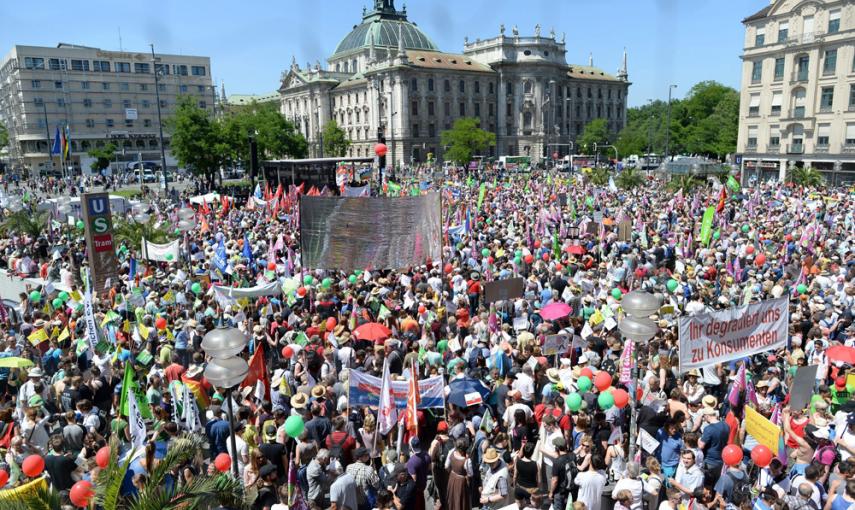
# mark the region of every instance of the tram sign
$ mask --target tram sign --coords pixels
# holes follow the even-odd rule
[[[82,195],[82,220],[85,226],[85,235],[91,279],[92,289],[96,294],[104,290],[104,285],[108,278],[115,282],[118,272],[118,263],[115,253],[112,218],[108,193],[90,193]]]

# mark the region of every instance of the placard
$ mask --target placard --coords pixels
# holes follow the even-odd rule
[[[567,206],[568,202],[567,198],[567,193],[560,193],[557,195],[559,207],[563,207]]]
[[[769,448],[776,456],[778,452],[781,428],[747,405],[745,408],[745,419],[746,431],[761,444]]]
[[[790,408],[794,410],[800,410],[805,408],[809,404],[816,382],[817,365],[798,367],[791,386],[790,401]]]
[[[638,443],[647,453],[653,455],[656,451],[660,444],[660,442],[644,429],[639,427]]]
[[[504,301],[523,297],[525,280],[522,278],[509,278],[511,279],[497,280],[483,284],[486,304],[492,303],[498,301]]]
[[[541,351],[544,356],[553,356],[566,349],[568,340],[568,336],[564,334],[557,334],[553,335],[550,335],[545,338]]]
[[[630,242],[632,235],[632,223],[628,220],[623,220],[618,226],[618,237],[619,241],[624,242]]]
[[[103,292],[105,281],[117,281],[118,273],[118,261],[115,254],[111,208],[108,193],[84,193],[81,198],[82,218],[85,228],[85,235],[92,288],[96,293]]]

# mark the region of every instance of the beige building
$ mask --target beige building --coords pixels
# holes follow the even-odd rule
[[[157,107],[157,94],[160,98],[161,116],[164,121],[173,114],[179,96],[191,96],[200,107],[214,111],[216,91],[212,85],[210,61],[209,57],[157,54],[158,62],[153,62],[151,52],[110,51],[62,43],[55,47],[15,46],[0,62],[0,119],[10,131],[10,160],[13,166],[41,172],[60,169],[59,156],[50,156],[48,139],[52,143],[57,127],[68,126],[71,154],[66,168],[78,172],[89,173],[92,159],[87,154],[88,150],[114,142],[118,148],[112,169],[124,170],[129,162],[141,159],[161,164]],[[169,133],[164,131],[167,167],[173,168],[177,165],[169,150]],[[158,72],[159,90],[155,88],[155,68]]]
[[[424,161],[429,152],[442,161],[441,131],[450,129],[458,117],[478,117],[482,128],[496,133],[497,145],[483,156],[528,155],[537,161],[548,153],[567,154],[588,121],[605,118],[612,134],[625,127],[628,80],[625,54],[617,75],[611,75],[593,66],[591,58],[588,65],[566,64],[565,35],[543,34],[539,25],[535,27],[533,36],[523,37],[515,26],[507,33],[502,25],[497,36],[486,40],[464,40],[463,53],[444,53],[407,16],[406,9],[397,11],[392,0],[375,0],[372,10],[363,10],[362,22],[344,37],[324,67],[318,62],[300,68],[295,59],[280,81],[281,111],[307,138],[312,156],[323,157],[321,134],[326,123],[333,118],[351,141],[350,157],[371,157],[380,134],[389,146],[388,165]]]
[[[821,171],[829,182],[835,184],[852,184],[855,180],[855,2],[839,0],[773,0],[768,6],[743,20],[746,30],[744,47],[739,130],[737,152],[742,154],[743,178],[757,177],[763,180],[775,178],[783,181],[790,166],[810,166]]]

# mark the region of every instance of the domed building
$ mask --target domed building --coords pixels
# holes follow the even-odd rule
[[[300,68],[295,59],[282,75],[280,89],[281,111],[308,139],[312,157],[323,157],[322,131],[326,123],[333,119],[352,142],[349,157],[372,157],[374,144],[382,137],[389,148],[387,164],[401,165],[422,162],[430,152],[442,161],[441,132],[451,128],[455,120],[464,117],[480,118],[481,128],[496,133],[497,144],[484,156],[527,155],[536,161],[551,153],[568,154],[587,123],[598,118],[606,118],[610,132],[616,133],[626,125],[626,97],[629,85],[625,52],[617,75],[611,75],[593,66],[592,57],[586,66],[566,64],[565,36],[557,37],[554,31],[542,36],[539,24],[532,37],[522,37],[515,26],[508,36],[503,25],[495,38],[464,42],[463,53],[443,53],[415,22],[408,20],[406,9],[397,11],[392,0],[375,0],[372,10],[363,9],[362,22],[342,39],[323,67],[320,62]]]

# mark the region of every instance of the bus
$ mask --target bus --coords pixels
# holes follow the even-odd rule
[[[526,173],[531,170],[531,156],[499,156],[499,168],[511,173],[518,172]]]
[[[374,162],[374,157],[341,157],[337,158],[329,158],[274,160],[261,162],[263,176],[272,187],[281,183],[285,187],[291,184],[298,186],[305,183],[305,189],[307,190],[314,186],[321,189],[325,186],[333,190],[339,190],[336,180],[337,169],[342,165],[348,165],[354,167],[354,172],[362,175],[365,180],[371,173],[366,174],[365,169],[370,169]]]

